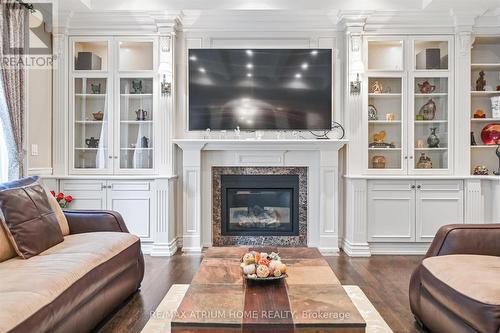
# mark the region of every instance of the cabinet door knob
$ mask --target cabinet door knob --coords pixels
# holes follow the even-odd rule
[[[418,185],[417,188],[420,189],[423,187],[420,185]]]
[[[413,159],[413,156],[410,156],[410,159]]]
[[[109,154],[108,158],[111,159],[114,157],[110,155]]]
[[[411,189],[415,189],[415,185],[411,185]]]
[[[114,156],[114,159],[118,159],[118,156]]]
[[[101,185],[101,189],[105,189],[108,187],[105,185]]]
[[[403,157],[405,158],[406,161],[408,158],[408,156]]]

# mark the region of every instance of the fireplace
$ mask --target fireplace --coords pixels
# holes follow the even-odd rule
[[[226,236],[297,236],[299,232],[298,218],[299,198],[299,175],[221,175],[221,235]]]
[[[262,246],[307,246],[307,190],[308,186],[307,167],[212,167],[212,246],[245,246],[249,245]]]

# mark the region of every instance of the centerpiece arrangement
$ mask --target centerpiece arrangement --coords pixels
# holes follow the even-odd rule
[[[262,252],[251,251],[243,256],[241,265],[243,273],[246,279],[253,280],[265,281],[282,279],[287,277],[286,271],[287,269],[286,265],[282,263],[278,253],[273,252],[269,254]]]

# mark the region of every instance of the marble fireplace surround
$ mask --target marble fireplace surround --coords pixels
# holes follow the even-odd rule
[[[269,246],[292,247],[307,247],[307,168],[303,167],[212,167],[212,246],[231,246],[252,245]],[[299,178],[299,236],[231,236],[221,235],[221,205],[221,199],[222,195],[221,190],[221,175],[297,175]]]
[[[182,187],[182,251],[186,253],[200,253],[204,247],[214,246],[212,231],[213,222],[212,167],[300,167],[307,168],[307,246],[316,247],[324,254],[336,254],[339,250],[339,208],[340,204],[339,179],[339,150],[349,141],[345,140],[285,139],[280,140],[194,139],[177,139],[172,141],[182,150],[182,173],[179,180]]]

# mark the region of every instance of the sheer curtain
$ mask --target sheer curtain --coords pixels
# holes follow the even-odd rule
[[[0,77],[0,182],[4,182],[10,179],[14,179],[18,177],[18,167],[10,168],[8,167],[13,164],[8,162],[13,158],[17,158],[14,156],[9,156],[9,152],[15,152],[15,143],[13,138],[12,131],[10,125],[10,121],[3,88],[3,84],[1,74]]]

